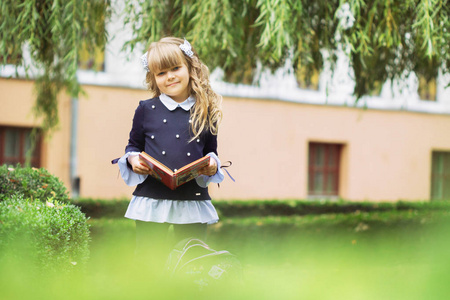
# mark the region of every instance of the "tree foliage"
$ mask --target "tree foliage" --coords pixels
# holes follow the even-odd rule
[[[336,60],[338,50],[347,53],[353,70],[355,85],[354,93],[358,98],[371,92],[378,85],[388,80],[402,79],[414,72],[429,80],[437,76],[439,69],[444,74],[450,71],[450,4],[448,0],[234,0],[125,0],[125,9],[121,11],[132,30],[132,36],[123,47],[131,52],[137,45],[144,45],[168,35],[185,37],[191,41],[207,65],[212,69],[219,67],[224,71],[224,79],[231,82],[251,83],[255,81],[259,65],[274,70],[290,63],[295,71],[301,68],[304,75],[322,70],[326,59],[330,60],[332,68]],[[57,121],[57,94],[63,87],[75,98],[81,90],[76,78],[78,52],[84,40],[89,47],[104,46],[106,39],[104,21],[108,20],[112,9],[108,0],[25,0],[19,1],[3,0],[0,5],[0,64],[11,63],[22,65],[21,53],[26,45],[30,50],[32,59],[41,72],[36,81],[37,92],[36,113],[45,117],[43,129],[55,127]]]
[[[26,47],[28,48],[35,68],[39,73],[34,75],[36,80],[35,85],[37,98],[34,106],[35,116],[44,118],[42,124],[44,131],[55,128],[58,123],[57,95],[64,87],[72,97],[77,97],[81,90],[77,80],[76,74],[78,67],[78,55],[82,46],[92,49],[97,46],[104,47],[107,37],[104,24],[104,20],[110,16],[109,1],[99,0],[88,1],[72,0],[2,0],[0,6],[0,65],[9,63],[18,66],[24,66],[23,54]],[[31,70],[30,66],[25,65],[26,70]]]
[[[324,50],[332,66],[336,59],[336,51],[342,50],[347,52],[354,72],[355,88],[354,93],[358,98],[371,92],[378,83],[388,80],[402,79],[410,73],[415,72],[429,80],[437,75],[439,69],[448,74],[450,67],[450,20],[450,3],[446,0],[236,0],[208,0],[200,1],[178,0],[157,1],[139,0],[127,0],[126,21],[132,25],[134,37],[125,45],[132,49],[138,44],[147,44],[166,35],[183,36],[192,41],[203,59],[212,69],[219,67],[225,71],[225,80],[236,82],[253,82],[258,63],[273,70],[284,66],[288,57],[294,70],[302,68],[308,71],[321,70],[324,66]]]

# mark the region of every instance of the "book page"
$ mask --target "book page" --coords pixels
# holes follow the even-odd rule
[[[159,169],[172,176],[173,174],[172,170],[163,164],[146,153],[144,152],[143,152],[139,154],[141,158],[145,161],[152,170]]]
[[[173,190],[177,187],[195,178],[200,175],[199,173],[200,169],[209,165],[210,161],[210,157],[208,156],[203,157],[191,163],[184,166],[174,173],[169,168],[146,153],[142,151],[139,155],[152,170],[150,175],[160,181],[168,187]]]
[[[204,167],[208,166],[210,162],[210,156],[206,156],[189,164],[177,171],[174,175],[176,179],[176,185],[178,186],[183,184],[195,178],[200,175],[199,171]]]

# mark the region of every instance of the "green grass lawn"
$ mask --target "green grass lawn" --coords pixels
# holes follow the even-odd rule
[[[11,269],[8,276],[2,275],[0,286],[3,299],[198,299],[434,299],[450,299],[450,243],[449,234],[450,214],[446,211],[408,211],[334,214],[296,216],[279,216],[224,218],[217,224],[210,226],[208,242],[212,248],[229,250],[239,258],[243,267],[243,279],[241,283],[225,282],[213,290],[200,291],[188,283],[171,280],[160,276],[159,272],[144,270],[134,258],[134,222],[123,218],[90,218],[92,236],[90,261],[85,271],[67,276],[57,276],[46,278],[29,278]]]
[[[450,278],[450,263],[448,229],[446,225],[450,219],[450,215],[444,211],[422,212],[411,210],[399,212],[383,212],[281,217],[277,216],[233,218],[225,218],[220,223],[210,226],[208,242],[214,249],[226,249],[237,255],[243,265],[244,285],[232,288],[225,286],[215,298],[228,299],[406,299],[446,299],[450,292],[447,282]],[[92,219],[93,240],[92,247],[92,261],[108,263],[115,256],[114,263],[120,266],[112,272],[106,271],[109,275],[129,266],[122,266],[124,256],[133,256],[134,238],[134,222],[126,219]],[[160,285],[160,292],[164,294],[165,285]],[[197,292],[187,289],[194,294]],[[212,296],[205,294],[205,298]]]

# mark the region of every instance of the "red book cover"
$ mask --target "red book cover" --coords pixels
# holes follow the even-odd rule
[[[187,165],[186,165],[174,172],[166,166],[157,160],[146,153],[142,151],[139,155],[141,159],[145,161],[145,162],[152,171],[150,175],[160,181],[168,187],[173,190],[185,183],[195,178],[200,175],[199,170],[209,165],[210,161],[210,156],[205,156]]]

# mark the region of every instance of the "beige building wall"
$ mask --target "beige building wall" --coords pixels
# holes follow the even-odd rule
[[[450,128],[450,116],[403,112],[396,112],[327,106],[319,106],[273,101],[242,99],[226,99],[224,105],[225,118],[220,133],[221,156],[222,160],[232,160],[234,164],[231,170],[237,181],[233,183],[226,181],[219,190],[214,190],[216,198],[307,198],[308,142],[324,142],[339,143],[344,144],[341,165],[340,197],[350,200],[366,200],[385,201],[430,199],[431,154],[433,150],[450,150],[450,137],[447,133]]]
[[[450,138],[447,133],[450,126],[450,116],[399,111],[366,110],[358,108],[303,104],[261,99],[223,98],[224,119],[219,132],[219,155],[222,161],[232,160],[233,165],[229,170],[236,182],[226,177],[219,189],[216,185],[211,186],[211,194],[216,199],[307,199],[308,142],[327,142],[343,144],[341,167],[340,197],[349,200],[391,201],[402,200],[425,200],[430,198],[431,154],[433,150],[450,150]],[[111,160],[122,155],[126,145],[134,111],[140,100],[148,98],[148,93],[142,90],[93,86],[83,86],[88,96],[79,99],[78,142],[77,152],[78,160],[77,173],[81,180],[81,197],[106,198],[129,198],[134,188],[125,185],[119,176],[117,165],[111,165]],[[0,79],[2,113],[0,117],[0,125],[29,126],[38,124],[31,118],[30,111],[34,98],[32,81]],[[62,179],[69,188],[70,156],[70,99],[62,93],[60,103],[61,127],[46,144],[43,156],[43,166]]]
[[[40,120],[36,120],[32,112],[35,97],[34,88],[34,82],[27,80],[17,80],[0,78],[0,105],[1,109],[0,118],[0,126],[29,127],[35,127],[40,124]],[[53,174],[57,176],[69,187],[70,179],[70,165],[69,161],[70,153],[70,111],[71,107],[70,98],[62,92],[59,96],[59,113],[60,123],[56,131],[52,133],[51,138],[44,139],[42,151],[41,162],[42,166],[46,168]]]

